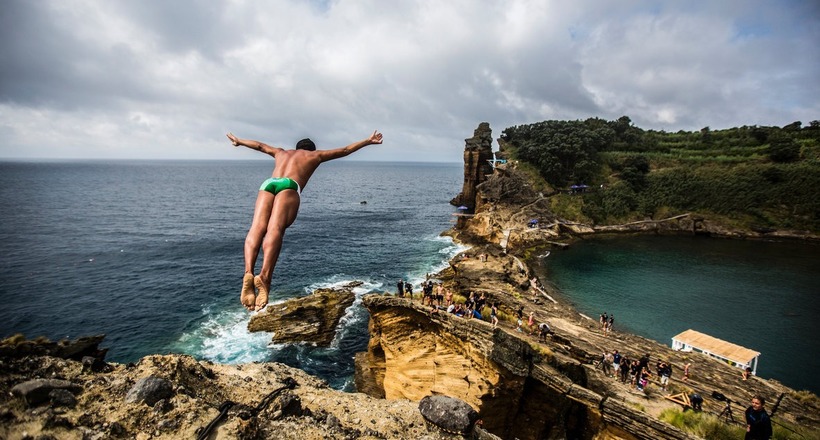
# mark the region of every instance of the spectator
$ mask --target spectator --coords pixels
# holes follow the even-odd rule
[[[519,307],[516,312],[517,318],[517,326],[516,331],[521,332],[523,332],[522,328],[523,322],[523,315],[524,313],[523,306],[519,306]]]
[[[746,431],[745,440],[769,440],[772,436],[772,429],[771,420],[764,407],[765,401],[762,396],[756,395],[751,399],[751,405],[745,410],[745,417],[747,426]]]
[[[611,367],[614,360],[613,359],[613,355],[610,353],[605,351],[603,354],[602,361],[602,369],[605,375],[607,376],[611,376]]]
[[[621,360],[620,365],[620,379],[623,384],[627,383],[630,373],[631,366],[633,362],[624,355]]]
[[[546,322],[542,322],[538,327],[539,327],[539,341],[541,341],[546,342],[546,338],[549,333],[551,333],[551,330],[549,326]]]
[[[476,303],[475,308],[477,312],[482,313],[484,307],[486,303],[486,296],[484,292],[482,292],[480,296],[476,301]]]
[[[686,382],[689,378],[691,366],[691,362],[687,362],[684,366],[683,376],[682,381]]]
[[[694,393],[689,396],[691,405],[693,410],[697,412],[698,412],[702,411],[702,407],[703,399],[698,393]]]
[[[660,364],[659,369],[660,383],[663,390],[665,391],[672,373],[672,367],[667,363],[662,361]]]

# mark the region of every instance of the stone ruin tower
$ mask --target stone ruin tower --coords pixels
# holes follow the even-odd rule
[[[455,206],[466,206],[465,214],[471,214],[475,213],[477,193],[476,187],[485,181],[494,170],[491,161],[495,158],[492,149],[492,132],[488,122],[481,122],[474,132],[474,136],[465,140],[464,161],[464,181],[461,193],[450,202]]]

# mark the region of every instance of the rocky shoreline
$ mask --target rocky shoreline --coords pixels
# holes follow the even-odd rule
[[[225,365],[199,361],[187,355],[150,355],[133,364],[113,364],[88,356],[78,360],[56,356],[54,352],[32,354],[23,347],[35,347],[48,341],[7,341],[3,342],[4,353],[0,360],[0,438],[11,440],[94,439],[167,439],[190,438],[226,439],[319,439],[394,438],[449,439],[460,437],[427,427],[416,402],[375,399],[359,393],[346,393],[331,389],[322,381],[300,370],[276,363],[257,363],[241,365]],[[211,423],[215,427],[210,433],[205,431]],[[89,367],[96,362],[99,368]]]
[[[153,355],[127,365],[106,362],[100,336],[55,342],[11,337],[0,344],[0,438],[18,440],[135,438],[324,439],[384,438],[413,439],[498,438],[647,439],[697,439],[657,418],[662,410],[681,406],[665,398],[669,394],[698,392],[706,398],[703,409],[718,414],[726,403],[706,397],[717,391],[736,404],[739,415],[752,395],[761,394],[777,402],[777,419],[815,430],[820,429],[820,407],[817,396],[800,393],[775,381],[756,378],[743,382],[737,370],[711,358],[675,351],[660,343],[626,333],[602,334],[596,321],[582,315],[553,291],[534,287],[526,257],[541,249],[565,246],[572,238],[590,234],[631,233],[698,233],[737,238],[787,237],[814,240],[819,237],[803,232],[731,231],[690,215],[618,226],[596,227],[564,221],[550,214],[548,199],[534,189],[512,164],[493,167],[486,161],[493,158],[489,125],[482,123],[465,145],[465,186],[454,202],[469,207],[448,235],[472,248],[453,258],[449,268],[433,276],[448,289],[464,298],[471,292],[484,293],[498,305],[500,322],[495,329],[486,319],[464,319],[422,303],[420,298],[400,298],[388,293],[367,295],[362,302],[370,313],[368,351],[356,355],[356,394],[332,390],[322,380],[276,362],[224,366],[182,355]],[[279,305],[251,319],[252,330],[273,332],[274,341],[328,344],[333,339],[339,318],[354,300],[349,289],[323,291]],[[673,377],[666,392],[655,381],[642,392],[609,376],[596,363],[603,353],[617,349],[632,359],[649,353],[652,365],[661,358],[673,366]],[[526,327],[519,333],[514,315],[519,311],[551,326],[552,333],[542,340]],[[684,382],[680,373],[684,363],[693,363],[693,375]],[[539,228],[519,227],[533,217],[541,220]]]
[[[489,124],[482,123],[465,145],[464,188],[452,202],[468,208],[448,235],[473,248],[451,260],[450,268],[435,276],[446,288],[463,297],[483,293],[499,305],[501,323],[496,330],[481,320],[458,318],[408,299],[369,295],[364,302],[371,314],[369,351],[357,357],[357,388],[379,398],[417,400],[430,393],[459,397],[478,409],[488,430],[504,438],[690,438],[684,433],[656,418],[666,408],[682,408],[664,396],[697,392],[705,397],[704,410],[718,415],[726,404],[709,397],[716,390],[742,410],[754,394],[761,394],[777,402],[777,418],[812,429],[820,427],[817,396],[797,392],[775,381],[756,378],[744,382],[735,368],[699,354],[677,352],[664,345],[635,335],[618,332],[605,336],[596,322],[584,316],[553,292],[531,288],[532,273],[526,265],[527,256],[551,247],[561,247],[584,235],[617,233],[704,234],[722,237],[766,239],[770,237],[816,240],[815,234],[790,231],[733,231],[701,218],[687,214],[663,220],[638,222],[626,225],[597,227],[564,221],[551,214],[547,198],[537,192],[512,162],[487,168],[492,154]],[[595,365],[603,353],[618,350],[633,360],[648,353],[651,367],[661,359],[673,366],[672,382],[665,392],[655,382],[642,391],[609,377]],[[554,332],[544,343],[517,331],[514,315],[521,307],[524,317],[532,312],[537,322],[548,322]],[[692,363],[694,373],[684,383],[681,372],[685,363]],[[540,219],[540,228],[524,227],[531,218]]]

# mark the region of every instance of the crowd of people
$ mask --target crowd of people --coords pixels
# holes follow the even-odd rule
[[[599,363],[604,374],[632,387],[637,391],[644,392],[653,376],[657,376],[657,382],[662,390],[666,391],[673,372],[672,364],[660,358],[655,364],[655,375],[651,371],[649,353],[638,357],[630,356],[613,350],[603,353]],[[455,301],[453,292],[441,283],[436,283],[428,278],[420,285],[421,291],[420,300],[423,306],[430,306],[431,313],[438,313],[442,310],[457,317],[468,319],[476,318],[486,320],[485,315],[489,312],[489,321],[495,329],[498,325],[498,302],[489,303],[488,295],[483,292],[478,295],[472,291],[463,302]],[[767,413],[763,407],[765,402],[761,396],[755,396],[752,400],[752,405],[745,412],[747,427],[746,439],[769,439],[771,435],[771,422]],[[524,306],[519,306],[514,312],[516,323],[515,330],[533,336],[537,333],[539,342],[546,342],[547,336],[553,333],[547,322],[536,322],[535,313],[531,310],[525,317]],[[604,312],[599,319],[600,329],[606,337],[611,334],[614,322],[614,315]],[[413,284],[400,279],[397,284],[397,296],[413,299]],[[689,379],[692,363],[686,362],[682,368],[681,380],[685,382]],[[702,399],[698,394],[694,394],[693,409],[701,410]],[[742,378],[746,380],[751,373],[745,370]]]
[[[628,384],[632,387],[639,391],[644,391],[653,375],[650,366],[650,354],[645,354],[639,358],[631,358],[617,350],[610,352],[603,352],[599,364],[605,375],[615,378],[624,384]],[[665,392],[671,377],[673,369],[671,364],[664,360],[659,360],[655,366],[655,374],[661,387]],[[687,364],[687,377],[690,364]]]
[[[495,329],[499,323],[499,307],[497,302],[489,302],[488,294],[484,292],[477,294],[471,291],[468,297],[460,302],[455,300],[453,291],[447,288],[441,283],[436,283],[428,278],[421,282],[421,294],[419,298],[422,305],[430,307],[430,313],[437,313],[441,311],[467,319],[480,319],[489,321]],[[538,333],[539,340],[546,341],[546,336],[553,332],[547,322],[536,322],[534,312],[529,312],[526,323],[527,333],[532,336]],[[413,286],[410,282],[400,279],[396,284],[397,297],[407,297],[413,301]],[[515,312],[517,325],[516,331],[524,333],[524,309],[521,305]]]

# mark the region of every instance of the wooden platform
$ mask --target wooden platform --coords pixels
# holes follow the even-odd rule
[[[761,353],[715,337],[689,329],[677,335],[672,338],[672,348],[676,350],[691,351],[701,352],[712,357],[724,360],[734,366],[744,369],[748,367],[752,368],[752,373],[756,374],[758,359]]]

